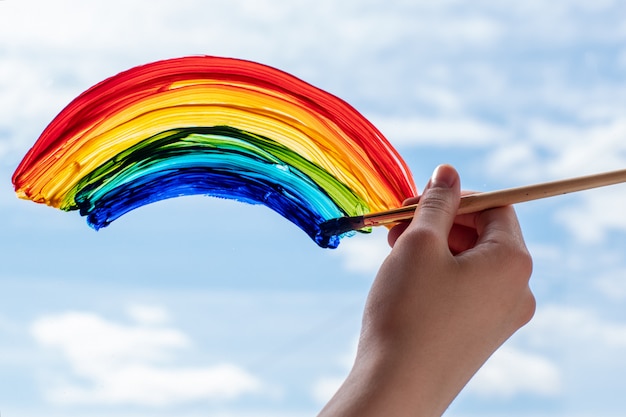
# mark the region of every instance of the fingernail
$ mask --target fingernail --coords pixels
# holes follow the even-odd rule
[[[439,165],[434,171],[431,178],[430,183],[430,187],[451,188],[455,183],[457,181],[458,175],[453,167],[449,165]]]

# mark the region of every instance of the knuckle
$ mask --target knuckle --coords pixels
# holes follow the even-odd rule
[[[530,288],[529,283],[533,267],[532,257],[524,245],[516,245],[511,247],[509,253],[505,255],[509,260],[507,267],[509,278],[512,285],[511,289],[516,295],[517,302],[514,303],[514,323],[517,328],[524,326],[531,320],[535,313],[536,307],[536,299]]]
[[[525,247],[518,248],[514,256],[516,263],[516,267],[519,272],[520,276],[525,278],[526,281],[528,281],[532,273],[533,269],[533,261],[531,255]]]
[[[536,309],[536,300],[531,290],[527,287],[522,296],[520,300],[519,306],[517,314],[516,326],[521,327],[527,324],[531,320],[535,313]]]
[[[450,192],[447,190],[432,189],[428,192],[427,196],[420,201],[420,211],[431,211],[440,212],[447,215],[456,213],[452,213],[455,209],[450,198]]]
[[[511,276],[519,280],[520,284],[527,285],[533,270],[533,262],[532,257],[523,242],[517,240],[500,242],[495,246],[499,249],[493,255],[504,262],[501,262],[501,267]]]
[[[403,238],[408,246],[413,248],[418,251],[425,251],[439,246],[442,242],[441,233],[431,225],[427,224],[422,224],[418,227],[411,228],[404,233]]]

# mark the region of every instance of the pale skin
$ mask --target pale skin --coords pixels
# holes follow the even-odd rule
[[[372,286],[365,308],[356,360],[346,380],[318,417],[381,417],[430,417],[441,416],[474,374],[505,341],[532,318],[535,310],[535,299],[529,287],[532,261],[524,242],[515,212],[511,206],[459,216],[455,215],[461,194],[459,177],[455,169],[447,164],[437,168],[419,200],[420,208],[410,223],[399,225],[390,230],[388,238],[392,250],[382,265]],[[417,202],[418,198],[405,201],[408,205]]]

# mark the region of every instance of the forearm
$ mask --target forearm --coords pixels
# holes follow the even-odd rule
[[[420,341],[415,338],[400,337],[396,338],[383,334],[373,335],[365,333],[362,338],[355,363],[347,379],[333,398],[321,412],[320,417],[377,417],[381,416],[408,417],[437,417],[442,415],[452,401],[469,380],[488,355],[487,351],[471,352],[463,351],[465,344],[449,340],[445,341],[433,339]]]

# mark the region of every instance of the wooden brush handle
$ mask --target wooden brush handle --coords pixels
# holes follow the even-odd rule
[[[482,193],[478,193],[462,196],[460,201],[458,214],[463,214],[481,211],[486,209],[498,207],[555,196],[595,188],[626,182],[626,169],[561,180]],[[363,215],[365,226],[377,226],[411,219],[419,204],[417,204],[381,212]]]

